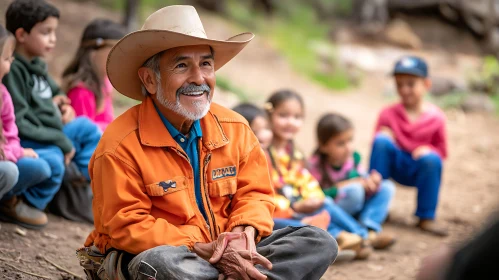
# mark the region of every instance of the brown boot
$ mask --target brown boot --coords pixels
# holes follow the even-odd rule
[[[396,238],[391,234],[387,233],[377,233],[374,231],[370,231],[368,237],[368,239],[374,249],[380,250],[389,248],[391,246],[396,242]]]
[[[417,225],[417,227],[424,231],[432,234],[437,236],[444,237],[448,235],[448,231],[446,227],[439,223],[434,220],[425,219],[421,219]]]
[[[362,242],[355,251],[356,251],[356,255],[355,259],[358,260],[364,260],[368,259],[368,258],[373,251],[373,247],[371,245],[367,240],[363,240]]]
[[[27,204],[21,199],[15,196],[10,199],[3,202],[0,206],[0,219],[12,223],[31,229],[40,229],[47,225],[48,221],[47,215],[42,211],[31,206]]]

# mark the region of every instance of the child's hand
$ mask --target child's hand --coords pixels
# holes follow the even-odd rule
[[[65,104],[61,106],[62,120],[63,124],[66,124],[74,120],[75,116],[75,112],[73,108],[73,107],[68,104]]]
[[[24,148],[23,151],[23,157],[36,158],[40,157],[38,155],[33,149],[29,148]]]
[[[299,201],[294,203],[293,206],[294,210],[299,213],[312,213],[316,211],[323,206],[324,200],[319,198],[310,198],[308,199]]]
[[[362,184],[364,188],[367,195],[369,195],[375,193],[376,193],[377,189],[378,189],[378,185],[376,184],[371,176],[370,176],[366,178],[365,178]]]
[[[379,131],[379,133],[380,133],[388,137],[393,140],[395,139],[395,137],[393,132],[391,128],[384,126],[382,126]]]
[[[71,162],[74,157],[75,153],[75,149],[73,147],[72,150],[68,153],[64,155],[65,165],[68,166]]]
[[[70,100],[67,96],[63,95],[58,95],[52,98],[54,103],[58,106],[61,107],[63,105],[72,103],[71,102]]]
[[[370,176],[371,180],[375,183],[378,188],[381,183],[382,179],[382,178],[381,174],[375,170],[372,170],[370,174]]]
[[[417,160],[422,157],[431,153],[432,149],[428,146],[427,146],[423,145],[425,146],[420,146],[413,151],[412,154],[412,158],[415,160]]]

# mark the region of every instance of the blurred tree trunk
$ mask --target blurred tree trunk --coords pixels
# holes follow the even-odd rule
[[[138,30],[138,20],[139,12],[140,0],[126,0],[125,5],[125,15],[123,20],[123,24],[128,32],[130,32]]]
[[[193,2],[198,5],[205,9],[216,12],[217,13],[224,14],[225,12],[226,1],[224,0],[194,0]]]
[[[274,9],[274,5],[271,0],[253,0],[253,8],[258,10],[262,10],[267,16],[271,16],[273,13]]]

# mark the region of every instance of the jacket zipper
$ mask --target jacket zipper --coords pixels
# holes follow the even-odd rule
[[[210,230],[210,234],[212,235],[212,240],[214,240],[217,235],[216,228],[217,228],[215,219],[214,214],[212,210],[211,205],[208,194],[207,181],[206,168],[209,163],[211,159],[211,153],[208,153],[205,157],[204,161],[203,170],[203,175],[202,173],[204,180],[203,184],[205,191],[205,196],[207,207],[209,211],[213,225],[212,230]]]
[[[174,149],[177,153],[179,155],[183,158],[191,165],[191,169],[193,169],[191,164],[190,160],[187,155],[186,155],[180,151],[176,149]],[[213,233],[212,233],[210,225],[208,221],[205,221],[205,225],[208,230],[209,230],[211,238],[213,239]],[[203,219],[204,221],[204,216]],[[206,163],[206,160],[205,161]],[[204,170],[204,167],[203,168]]]

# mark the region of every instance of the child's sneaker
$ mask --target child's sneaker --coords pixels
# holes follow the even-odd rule
[[[342,250],[350,249],[355,250],[359,248],[363,240],[362,239],[359,235],[353,234],[345,231],[341,231],[338,235],[336,239],[339,247]]]
[[[363,260],[368,259],[368,258],[373,251],[373,248],[367,240],[363,240],[356,250],[356,255],[355,259],[358,260]]]
[[[1,203],[0,210],[0,219],[12,223],[17,224],[24,227],[32,229],[38,229],[42,228],[47,225],[48,221],[47,215],[42,211],[27,204],[21,199],[15,196],[10,199]]]
[[[444,237],[448,235],[448,231],[446,227],[439,223],[434,220],[426,219],[421,219],[417,225],[417,227],[426,232],[433,234],[437,236]]]
[[[389,248],[391,246],[396,242],[396,238],[391,234],[385,233],[378,233],[374,231],[369,231],[368,239],[374,249],[380,250]]]
[[[339,250],[336,258],[334,263],[349,262],[355,259],[357,255],[357,253],[353,250]]]

